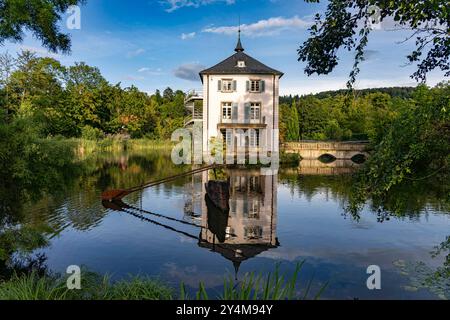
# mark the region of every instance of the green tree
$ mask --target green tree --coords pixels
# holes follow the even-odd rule
[[[11,108],[10,104],[10,100],[9,98],[10,94],[8,85],[10,80],[11,75],[15,69],[16,64],[16,60],[13,56],[9,54],[9,51],[4,53],[0,54],[0,88],[4,90],[4,98],[2,103],[0,104],[4,106],[5,112],[8,113],[10,108]]]
[[[324,103],[323,103],[318,99],[311,96],[306,96],[298,102],[300,122],[300,139],[309,139],[320,140],[327,139],[323,131],[323,130],[328,120],[329,114]]]
[[[287,125],[287,140],[290,141],[299,141],[300,137],[299,132],[300,132],[299,123],[299,117],[297,107],[294,103],[289,109],[289,115]]]
[[[170,102],[172,102],[175,96],[174,93],[174,91],[169,87],[165,89],[163,93],[163,98],[165,103]]]
[[[70,6],[83,4],[85,0],[4,0],[0,2],[0,45],[7,41],[22,42],[25,31],[31,32],[33,36],[42,42],[43,46],[54,52],[60,51],[65,52],[69,52],[71,43],[68,35],[61,32],[58,23],[64,14]]]
[[[25,117],[34,117],[42,130],[43,134],[58,134],[62,131],[66,131],[68,123],[65,121],[67,116],[65,107],[63,82],[65,69],[59,62],[51,58],[39,58],[28,52],[22,52],[17,59],[18,63],[17,69],[13,72],[7,85],[8,90],[10,93],[10,103],[14,106],[13,111],[16,116]]]
[[[106,84],[108,83],[103,76],[98,68],[89,66],[82,62],[81,62],[67,68],[65,79],[67,87],[70,91],[72,88],[87,89],[94,89]]]
[[[355,51],[354,67],[350,74],[349,87],[354,83],[359,70],[359,65],[364,59],[365,49],[369,41],[368,37],[372,30],[372,23],[382,23],[386,20],[392,18],[400,28],[412,30],[412,35],[407,39],[416,38],[416,48],[407,58],[410,63],[418,63],[418,70],[411,76],[418,81],[425,81],[427,73],[435,69],[439,69],[446,72],[446,76],[450,76],[450,65],[449,60],[450,52],[449,21],[448,0],[402,0],[390,1],[380,0],[350,1],[330,0],[325,15],[317,14],[315,18],[315,23],[310,29],[311,34],[309,39],[305,41],[298,51],[299,61],[308,62],[305,71],[307,75],[318,74],[328,74],[333,71],[338,64],[338,53],[341,48]],[[305,1],[318,4],[319,0],[306,0]]]
[[[446,181],[450,175],[449,169],[450,159],[450,87],[447,82],[432,89],[422,86],[417,89],[412,101],[399,111],[399,115],[393,121],[381,141],[376,147],[363,170],[358,174],[357,197],[356,203],[362,204],[368,196],[385,197],[394,188],[405,183],[417,181],[424,181],[432,177]]]

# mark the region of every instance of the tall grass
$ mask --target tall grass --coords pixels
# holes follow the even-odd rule
[[[96,152],[120,152],[129,150],[132,151],[140,151],[153,150],[170,151],[173,147],[173,143],[169,141],[162,141],[147,139],[133,139],[129,140],[110,138],[106,138],[101,140],[71,139],[67,140],[67,142],[75,145],[77,155],[80,157],[84,157]]]
[[[266,278],[260,274],[250,273],[245,275],[243,281],[237,282],[230,276],[224,280],[223,292],[216,299],[228,301],[236,300],[241,301],[259,300],[266,301],[294,300],[319,299],[326,288],[327,284],[323,286],[313,295],[310,294],[312,285],[314,278],[310,279],[304,292],[299,291],[299,278],[304,262],[297,264],[296,268],[293,274],[289,277],[285,274],[280,274],[280,266],[277,265],[274,273],[269,273]],[[210,298],[203,283],[200,283],[198,291],[195,296],[195,300],[209,300]],[[185,286],[181,284],[181,300],[189,299]]]
[[[84,272],[82,276],[82,290],[68,290],[66,283],[66,279],[46,276],[41,278],[34,272],[28,275],[20,276],[15,275],[8,281],[0,283],[0,300],[36,300],[40,301],[51,300],[171,300],[173,297],[173,290],[157,280],[148,278],[136,277],[113,283],[108,276],[101,277],[93,273]]]
[[[36,273],[20,276],[15,275],[8,281],[0,283],[0,300],[170,300],[174,299],[183,300],[211,300],[209,299],[246,301],[255,300],[294,300],[319,299],[327,285],[323,286],[313,295],[311,291],[313,279],[309,280],[306,287],[303,291],[299,289],[299,278],[304,262],[297,265],[293,274],[289,277],[285,274],[281,274],[277,265],[275,271],[264,277],[260,274],[250,273],[244,276],[242,281],[237,282],[231,277],[224,279],[223,291],[214,297],[209,295],[204,284],[200,283],[199,288],[194,297],[190,297],[184,284],[181,284],[179,296],[174,296],[174,290],[158,280],[144,277],[134,277],[116,282],[112,282],[109,276],[100,276],[94,273],[83,271],[82,276],[82,290],[68,290],[66,284],[66,278],[46,276],[41,277]]]

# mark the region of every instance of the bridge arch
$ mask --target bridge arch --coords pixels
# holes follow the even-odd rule
[[[338,160],[335,155],[334,155],[327,153],[320,156],[319,156],[318,160],[323,163],[327,164],[332,163]]]
[[[368,155],[364,153],[360,153],[355,155],[351,158],[351,161],[357,164],[362,164],[367,161]]]

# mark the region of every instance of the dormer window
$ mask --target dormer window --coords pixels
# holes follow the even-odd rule
[[[238,61],[237,63],[237,67],[241,68],[245,68],[246,66],[245,61]]]

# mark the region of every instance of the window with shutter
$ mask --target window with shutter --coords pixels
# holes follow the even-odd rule
[[[245,106],[245,123],[250,123],[250,110],[251,106],[250,103],[246,103]]]
[[[251,80],[250,83],[250,92],[255,93],[260,93],[261,91],[261,81],[259,80]]]
[[[235,103],[233,105],[232,115],[232,119],[234,123],[237,123],[238,121],[238,105],[239,104]]]
[[[232,92],[234,91],[233,88],[234,83],[233,80],[229,79],[222,79],[221,82],[222,87],[221,87],[220,91],[225,92]]]

